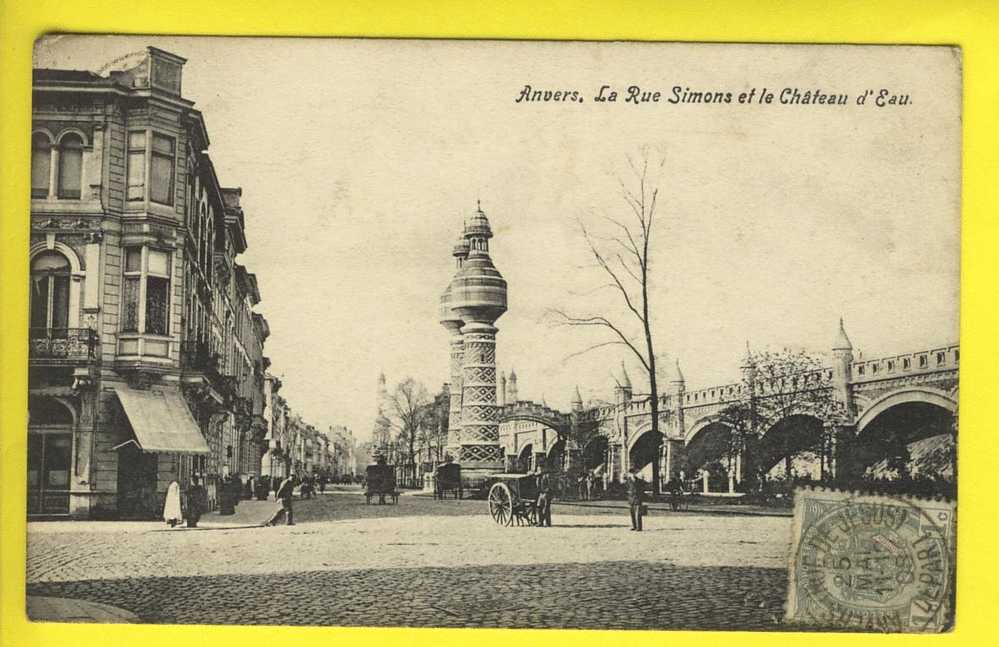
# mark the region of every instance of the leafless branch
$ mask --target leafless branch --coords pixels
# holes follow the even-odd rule
[[[574,317],[569,315],[563,311],[556,309],[551,309],[551,312],[559,316],[562,320],[563,325],[575,327],[601,327],[606,328],[614,332],[624,345],[632,351],[642,364],[645,369],[649,371],[649,364],[644,356],[621,330],[606,318],[602,316],[592,316]]]

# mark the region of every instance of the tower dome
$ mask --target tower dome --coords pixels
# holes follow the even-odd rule
[[[492,235],[491,228],[484,212],[479,207],[466,223],[464,236],[470,248],[468,256],[456,274],[451,284],[451,305],[456,315],[466,322],[494,323],[507,309],[507,283],[493,264],[488,251],[488,240]]]
[[[481,203],[477,201],[477,207],[475,212],[466,220],[464,237],[470,241],[474,238],[481,238],[487,240],[492,237],[491,227],[485,214],[481,208]]]
[[[464,229],[454,244],[452,255],[458,260],[458,267],[460,267],[465,258],[469,255],[470,248],[469,244],[465,237]]]

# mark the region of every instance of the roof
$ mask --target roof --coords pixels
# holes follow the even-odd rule
[[[844,319],[840,318],[837,336],[832,348],[834,350],[852,350],[853,347],[845,331],[843,320]]]
[[[162,453],[209,454],[209,448],[207,443],[179,392],[170,390],[136,390],[124,385],[114,387],[134,433],[134,438],[119,446],[132,442],[145,452]]]
[[[47,81],[64,82],[102,82],[106,84],[110,83],[109,79],[89,71],[79,70],[47,69],[42,68],[32,70],[32,78],[33,82],[43,82]]]

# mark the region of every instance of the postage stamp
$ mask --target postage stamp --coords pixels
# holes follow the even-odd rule
[[[796,490],[786,619],[790,623],[851,630],[895,632],[939,632],[948,630],[952,624],[955,559],[955,503],[945,500],[929,500],[877,494],[863,494],[817,488]]]

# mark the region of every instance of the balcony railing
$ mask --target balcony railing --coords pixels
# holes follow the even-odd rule
[[[97,359],[98,337],[96,331],[88,328],[30,328],[29,333],[29,358],[34,359],[50,359],[80,361],[91,361]]]
[[[194,341],[185,341],[181,343],[180,360],[182,368],[201,371],[208,373],[217,373],[220,363],[218,354],[210,352],[208,345],[202,342]]]

